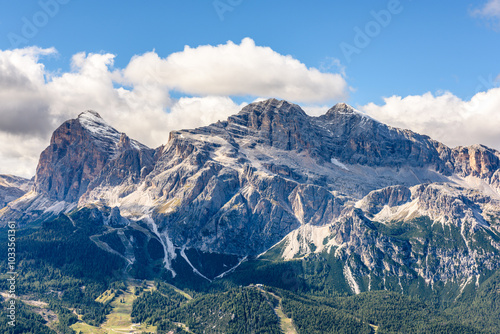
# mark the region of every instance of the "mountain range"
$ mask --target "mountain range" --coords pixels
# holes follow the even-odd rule
[[[377,290],[388,290],[412,296],[423,295],[453,302],[473,293],[500,270],[500,152],[482,145],[451,148],[424,135],[386,125],[341,102],[319,117],[308,116],[299,106],[285,101],[272,99],[250,104],[226,120],[195,129],[172,131],[166,144],[152,149],[113,128],[96,111],[85,111],[76,118],[65,122],[54,131],[49,145],[41,154],[33,181],[2,175],[0,184],[0,225],[14,220],[22,227],[36,226],[59,218],[78,226],[78,219],[84,219],[104,228],[89,238],[99,248],[123,261],[122,274],[138,278],[162,277],[174,283],[189,280],[212,282],[228,276],[255,275],[261,263],[301,263],[301,267],[291,273],[311,290],[331,289],[350,295]],[[268,284],[267,278],[255,276],[255,280]]]

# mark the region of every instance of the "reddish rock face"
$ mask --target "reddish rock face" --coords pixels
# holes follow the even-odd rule
[[[481,145],[473,145],[473,146],[453,148],[453,155],[455,163],[456,172],[466,176],[470,175],[482,178],[491,178],[496,171],[500,168],[500,157],[498,152],[496,151]]]
[[[107,125],[97,113],[88,111],[79,115],[77,119],[66,121],[53,133],[49,146],[42,152],[37,169],[34,187],[36,191],[48,195],[50,199],[71,202],[75,202],[88,190],[89,186],[100,174],[108,163],[118,157],[134,155],[133,153],[122,154],[126,151],[153,151],[135,141],[132,141],[124,134]],[[141,170],[141,166],[135,166],[135,170]],[[122,165],[116,161],[114,165]],[[124,179],[127,175],[121,175]]]
[[[61,125],[54,133],[51,139],[50,145],[42,152],[36,172],[35,185],[35,190],[49,195],[52,200],[63,200],[69,202],[75,201],[85,192],[90,181],[99,174],[103,167],[109,159],[110,154],[101,150],[96,146],[89,133],[83,128],[78,119],[70,120]]]

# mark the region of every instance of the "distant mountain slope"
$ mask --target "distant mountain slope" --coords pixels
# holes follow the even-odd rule
[[[0,209],[6,206],[10,202],[22,196],[29,191],[33,184],[34,183],[30,180],[16,176],[10,175],[0,175]]]

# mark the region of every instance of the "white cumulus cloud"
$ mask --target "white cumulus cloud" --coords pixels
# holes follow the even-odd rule
[[[124,82],[135,84],[141,84],[145,81],[144,72],[150,76],[149,80],[161,84],[170,89],[193,95],[215,95],[222,96],[227,95],[271,97],[281,98],[296,102],[315,102],[339,100],[344,99],[347,95],[348,86],[342,74],[336,73],[324,73],[314,68],[308,68],[301,62],[288,55],[282,55],[267,47],[256,46],[253,40],[246,37],[239,45],[232,42],[226,44],[214,46],[208,45],[193,48],[186,46],[184,50],[173,54],[163,59],[153,52],[134,57],[123,73]]]
[[[500,112],[500,88],[492,88],[485,92],[479,92],[469,100],[463,100],[449,92],[439,95],[428,93],[423,95],[402,97],[396,96],[385,98],[383,106],[372,103],[359,107],[363,111],[380,121],[396,127],[405,128],[427,135],[452,147],[470,145],[480,143],[500,150]]]
[[[84,110],[94,109],[112,126],[151,147],[156,147],[167,142],[169,132],[176,129],[197,127],[213,123],[239,111],[245,105],[235,103],[230,96],[241,96],[252,99],[258,96],[288,99],[292,101],[309,101],[313,103],[339,99],[345,96],[346,82],[341,74],[325,73],[313,68],[308,68],[293,57],[281,55],[267,47],[256,46],[252,39],[246,38],[238,45],[231,42],[216,46],[185,47],[182,51],[161,59],[154,51],[133,57],[125,68],[114,68],[115,55],[107,53],[97,54],[81,52],[72,56],[71,71],[50,73],[43,64],[44,58],[58,53],[54,48],[44,49],[35,47],[0,51],[0,173],[8,173],[31,177],[34,173],[39,154],[48,145],[51,133],[64,121],[75,117]],[[171,91],[183,92],[186,96],[176,99],[171,97]]]

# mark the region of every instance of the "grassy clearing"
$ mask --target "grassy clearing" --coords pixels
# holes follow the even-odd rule
[[[282,310],[281,306],[281,302],[280,300],[279,306],[274,309],[276,313],[280,319],[280,324],[281,328],[285,334],[297,334],[297,332],[293,324],[293,323],[292,319],[287,317]]]
[[[90,333],[96,334],[119,333],[130,333],[139,334],[144,332],[149,333],[156,333],[156,327],[152,326],[148,326],[141,324],[133,324],[131,318],[132,306],[133,302],[137,297],[134,293],[136,288],[140,286],[140,283],[133,281],[129,281],[127,288],[122,294],[114,298],[110,304],[113,308],[112,312],[107,316],[107,320],[99,327],[92,326],[80,321],[72,326],[70,327],[78,333],[79,331],[85,334]],[[153,289],[149,285],[146,291]],[[110,294],[104,296],[108,298]],[[102,297],[103,293],[98,299]]]
[[[287,334],[298,334],[293,324],[293,320],[290,318],[286,316],[282,309],[282,298],[275,294],[271,292],[265,290],[258,286],[257,285],[257,289],[261,291],[263,293],[269,295],[275,299],[279,300],[278,306],[274,308],[275,314],[279,317],[280,321],[280,326],[284,333]]]

